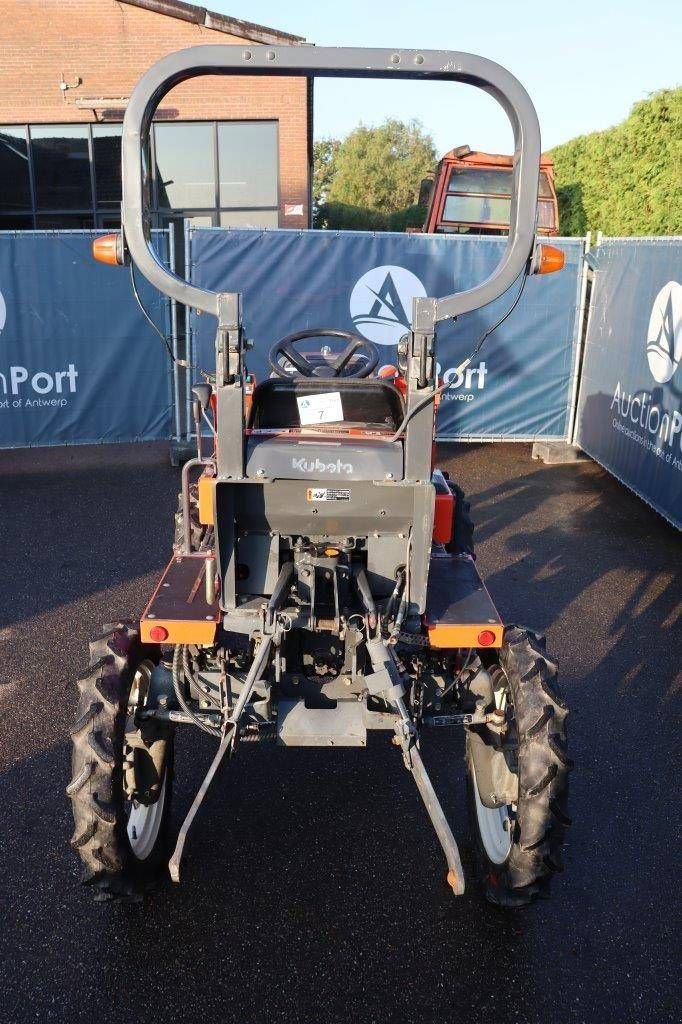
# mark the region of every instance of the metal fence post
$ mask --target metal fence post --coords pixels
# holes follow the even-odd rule
[[[194,361],[194,349],[191,310],[186,304],[185,309],[185,357],[188,364],[185,371],[185,422],[184,441],[189,442],[191,438],[191,406],[190,408],[192,382],[191,378]],[[184,221],[184,238],[185,242],[184,251],[185,265],[184,269],[185,279],[191,278],[191,224],[187,217]]]
[[[173,412],[173,419],[174,429],[172,437],[175,442],[180,441],[180,410],[179,381],[177,361],[178,357],[178,336],[177,303],[175,298],[171,298],[170,308],[171,318],[171,345],[174,358],[172,364]],[[175,240],[172,225],[169,224],[168,230],[169,246],[169,261],[172,271],[176,273],[175,248]]]
[[[582,366],[582,359],[585,334],[586,303],[589,267],[585,257],[591,248],[591,232],[587,232],[584,242],[582,270],[580,280],[580,293],[578,313],[576,323],[576,342],[572,375],[572,381],[566,439],[568,444],[574,445],[575,423],[576,419],[580,377]]]

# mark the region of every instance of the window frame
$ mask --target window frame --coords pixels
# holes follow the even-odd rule
[[[192,217],[197,216],[210,217],[213,226],[219,226],[221,214],[238,213],[274,213],[279,228],[281,219],[280,142],[280,124],[278,118],[242,118],[231,120],[194,120],[155,121],[150,135],[151,201],[149,212],[153,226],[159,226],[162,217]],[[40,217],[76,216],[91,219],[91,229],[98,229],[102,219],[116,220],[118,214],[120,223],[120,205],[113,201],[99,205],[95,154],[96,128],[101,127],[121,128],[122,121],[105,121],[101,122],[72,122],[1,124],[0,128],[23,132],[27,148],[30,206],[0,210],[0,230],[52,230],[36,226]],[[214,172],[213,207],[162,207],[158,205],[156,151],[156,126],[198,124],[211,126]],[[276,193],[276,204],[264,206],[238,206],[220,205],[219,126],[241,124],[274,124],[276,129],[274,150]],[[36,178],[32,141],[32,129],[59,128],[87,128],[87,145],[91,202],[89,206],[72,207],[38,206]],[[31,228],[3,228],[3,223],[19,217],[30,218]]]

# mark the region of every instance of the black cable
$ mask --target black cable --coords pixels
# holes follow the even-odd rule
[[[528,275],[524,272],[520,288],[511,306],[497,322],[486,330],[479,340],[467,359],[457,367],[459,374],[469,365],[481,349],[487,338],[509,317],[516,307],[523,293]],[[398,439],[413,416],[435,399],[435,397],[450,388],[455,382],[457,375],[456,373],[449,382],[442,385],[437,388],[421,402],[407,412],[400,425],[390,440],[394,442]]]
[[[135,265],[131,260],[130,265],[130,275],[133,293],[138,305],[146,320],[163,342],[173,363],[181,367],[190,367],[187,361],[179,359],[174,354],[166,336],[154,321],[143,304],[137,288],[135,277]]]

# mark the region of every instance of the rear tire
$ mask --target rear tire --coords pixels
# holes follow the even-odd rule
[[[157,726],[151,740],[162,744],[162,775],[152,788],[158,795],[154,802],[136,802],[127,797],[124,784],[125,758],[130,751],[125,742],[126,727],[131,728],[131,689],[139,694],[160,654],[158,647],[141,644],[137,629],[128,623],[118,623],[90,645],[90,667],[77,679],[80,695],[76,719],[72,729],[72,779],[66,791],[71,800],[75,826],[71,844],[83,862],[82,882],[93,886],[97,900],[118,896],[139,897],[145,886],[155,879],[167,863],[169,818],[173,777],[173,728],[160,733]]]
[[[546,656],[544,640],[533,633],[511,625],[506,631],[496,676],[497,685],[506,693],[512,721],[508,729],[515,730],[518,741],[515,771],[518,776],[518,803],[498,808],[484,807],[479,795],[472,753],[472,737],[467,729],[467,778],[470,818],[480,856],[485,894],[490,902],[508,909],[519,908],[548,893],[551,879],[562,867],[560,852],[570,820],[567,813],[568,777],[572,764],[566,753],[566,721],[568,709],[556,685],[557,666]]]

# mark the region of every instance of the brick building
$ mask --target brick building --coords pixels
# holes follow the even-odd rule
[[[0,0],[0,229],[113,227],[119,224],[121,122],[131,89],[146,69],[165,54],[190,46],[212,43],[241,45],[247,42],[287,45],[304,44],[300,37],[220,15],[179,0]],[[161,102],[152,132],[153,212],[155,226],[180,225],[185,216],[200,225],[307,227],[309,222],[312,149],[312,83],[305,78],[203,77],[177,86]]]

